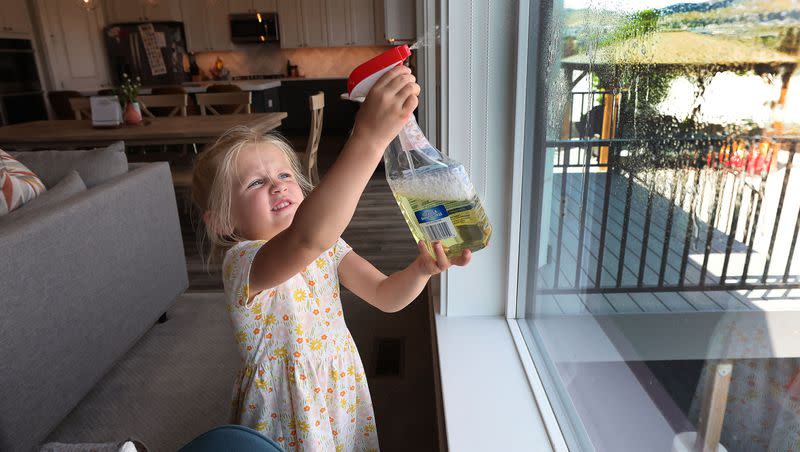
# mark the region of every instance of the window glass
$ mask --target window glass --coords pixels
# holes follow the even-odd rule
[[[533,157],[526,187],[532,187],[530,242],[521,325],[543,379],[569,448],[622,451],[689,451],[697,444],[714,451],[800,450],[800,270],[798,242],[800,227],[800,169],[793,168],[800,141],[800,3],[793,1],[735,0],[687,1],[562,0],[548,10],[533,11],[531,24],[543,16],[540,66],[547,65],[546,76],[531,80],[545,85],[539,145],[526,151]]]

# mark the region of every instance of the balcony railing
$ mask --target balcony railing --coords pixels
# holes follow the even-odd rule
[[[792,162],[800,144],[799,137],[766,137],[716,138],[704,137],[663,140],[602,139],[558,140],[547,142],[548,156],[552,155],[553,176],[548,248],[548,262],[539,274],[538,290],[542,293],[592,293],[774,289],[800,288],[800,264],[794,269],[793,260],[800,224],[800,200],[786,194],[800,192],[800,174],[792,174]]]

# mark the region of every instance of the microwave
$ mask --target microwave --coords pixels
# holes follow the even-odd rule
[[[229,16],[231,41],[234,43],[246,44],[244,43],[270,43],[279,41],[278,17],[276,13],[264,13],[263,12],[248,14],[235,14]]]

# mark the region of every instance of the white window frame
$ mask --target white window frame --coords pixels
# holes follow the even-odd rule
[[[535,121],[534,112],[526,109],[526,105],[536,105],[536,91],[530,89],[528,69],[538,71],[539,21],[530,21],[531,12],[540,11],[541,0],[495,2],[491,0],[419,0],[418,11],[424,11],[417,24],[431,24],[424,16],[434,10],[429,3],[438,2],[441,20],[439,44],[440,53],[438,121],[440,150],[467,165],[479,193],[491,199],[482,198],[494,228],[491,246],[477,254],[470,266],[442,274],[435,324],[445,424],[450,450],[484,450],[481,445],[496,444],[497,432],[486,422],[504,426],[502,435],[511,435],[503,450],[543,450],[568,451],[567,445],[548,398],[557,394],[546,393],[529,350],[518,321],[525,316],[517,307],[523,283],[517,276],[526,270],[521,249],[530,220],[522,211],[524,205],[530,205],[530,187],[523,187],[525,164],[525,149],[532,149],[535,133],[528,125]],[[482,179],[468,166],[475,161],[465,129],[472,134],[514,133],[506,137],[508,145],[502,153],[497,149],[492,157],[504,162],[507,167],[486,169]],[[475,358],[466,350],[483,350],[484,342],[470,342],[465,331],[485,327],[482,334],[492,340],[492,346],[503,347],[488,361],[492,364],[476,375]],[[492,384],[491,399],[471,398],[474,413],[482,412],[480,425],[468,420],[460,403],[471,383]],[[469,117],[472,107],[484,100],[488,111],[490,101],[496,102],[504,96],[510,101],[480,118]],[[513,50],[493,59],[489,49],[509,50],[502,38],[489,33],[484,40],[479,33],[493,26],[494,32],[510,34]],[[506,16],[512,14],[518,28],[514,35],[512,28],[498,29],[494,13],[499,7]],[[430,65],[423,74],[423,89],[433,89]],[[518,416],[498,416],[497,420],[485,418],[498,408]],[[505,174],[491,186],[483,186],[492,175]],[[501,215],[492,214],[491,209],[500,205],[506,208]],[[430,26],[418,28],[421,36],[431,32]],[[492,61],[502,63],[497,67],[490,67]],[[467,435],[468,441],[460,441],[461,435]],[[509,80],[505,86],[496,80]],[[543,433],[539,436],[530,433],[535,430]],[[488,80],[489,68],[494,79]],[[487,271],[487,266],[500,270]]]

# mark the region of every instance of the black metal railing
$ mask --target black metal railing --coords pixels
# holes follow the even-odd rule
[[[790,273],[800,228],[800,213],[796,207],[784,209],[794,157],[800,147],[800,137],[753,137],[731,138],[702,137],[664,140],[602,139],[577,139],[548,141],[546,145],[553,159],[552,211],[543,213],[550,216],[549,263],[552,273],[546,277],[540,272],[541,283],[538,288],[541,293],[587,293],[800,288],[800,278]],[[750,274],[756,238],[761,236],[757,253],[764,266],[758,274]],[[775,247],[779,240],[789,246],[785,262],[774,260]],[[769,274],[771,267],[780,267],[780,273]],[[732,268],[733,256],[737,257],[736,269]]]

